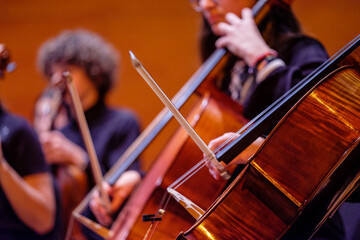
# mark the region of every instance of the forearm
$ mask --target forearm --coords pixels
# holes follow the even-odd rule
[[[8,165],[6,161],[2,161],[0,169],[0,184],[13,209],[17,215],[26,225],[39,234],[44,234],[50,231],[54,227],[55,205],[54,191],[53,189],[50,175],[47,173],[41,173],[28,176],[23,179]]]

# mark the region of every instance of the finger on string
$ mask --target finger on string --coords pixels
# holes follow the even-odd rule
[[[121,191],[116,191],[118,192],[114,192],[113,198],[111,204],[111,211],[114,212],[118,210],[124,201],[124,197],[122,193],[119,192]]]
[[[100,204],[98,205],[99,207],[97,213],[98,213],[97,215],[99,222],[106,226],[108,226],[112,221],[112,220],[109,214],[105,208]]]
[[[226,137],[226,140],[219,144],[214,151],[214,153],[218,153],[221,150],[227,145],[239,136],[239,134],[237,133],[226,133],[222,136]]]
[[[209,169],[210,173],[213,177],[214,179],[219,180],[220,175],[217,169],[212,165],[211,166]]]
[[[112,220],[112,219],[105,210],[104,211],[103,215],[101,215],[101,220],[99,220],[100,223],[105,226],[109,226],[111,224]]]
[[[243,10],[242,8],[242,19],[246,21],[254,21],[254,19],[253,15],[252,10],[248,8],[244,8]]]
[[[112,188],[109,184],[108,182],[104,181],[102,181],[102,185],[101,186],[103,190],[104,190],[107,195],[111,195]],[[102,192],[96,191],[99,195],[99,200],[100,198],[100,194],[102,194]]]
[[[211,164],[209,160],[208,159],[205,163],[206,167],[210,168],[211,166]]]
[[[231,135],[229,133],[225,133],[219,137],[217,137],[217,138],[210,141],[208,146],[209,146],[210,149],[213,150],[215,149],[228,139]]]
[[[111,187],[109,183],[105,181],[104,180],[102,184],[104,188],[108,193],[110,193],[112,188]]]
[[[233,28],[232,30],[233,27],[227,23],[223,22],[219,22],[217,26],[219,35],[221,35],[221,36],[229,34],[231,31],[232,33]]]
[[[94,194],[93,197],[90,202],[90,207],[97,220],[102,224],[106,226],[110,224],[111,223],[111,219],[108,215],[104,207],[102,206],[100,198],[98,193],[96,194]]]
[[[209,149],[213,151],[215,149],[221,144],[222,140],[218,138],[215,139],[211,141],[210,141],[208,145]]]
[[[226,21],[231,25],[236,25],[241,24],[242,20],[239,16],[235,14],[230,12],[231,13],[227,13],[225,16]]]

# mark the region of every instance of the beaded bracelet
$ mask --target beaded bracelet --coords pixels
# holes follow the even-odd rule
[[[257,71],[259,71],[269,63],[275,59],[277,58],[277,52],[273,50],[272,50],[268,52],[259,57],[256,62],[254,68]]]

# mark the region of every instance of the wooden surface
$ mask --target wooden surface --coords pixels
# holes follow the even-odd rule
[[[351,67],[339,70],[327,77],[309,94],[298,103],[274,129],[267,139],[262,147],[255,155],[243,172],[237,178],[219,199],[185,235],[189,240],[210,238],[215,239],[280,239],[288,228],[293,226],[305,213],[309,208],[326,209],[322,216],[326,213],[331,214],[331,210],[336,201],[349,182],[346,178],[356,176],[351,174],[359,163],[351,158],[358,156],[359,123],[360,113],[358,104],[360,92],[360,75],[358,69]],[[313,229],[320,221],[317,210],[311,212],[311,218],[305,219],[307,227],[296,225],[301,227],[295,235],[302,234],[304,229]],[[328,193],[333,192],[325,199],[317,201]],[[313,223],[314,217],[318,221]],[[354,149],[355,155],[351,155]],[[292,237],[285,239],[296,239]]]

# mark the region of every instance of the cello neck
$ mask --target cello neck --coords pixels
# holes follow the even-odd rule
[[[170,120],[172,117],[172,113],[165,107],[128,149],[117,162],[113,168],[107,173],[105,177],[111,185],[115,182],[118,177],[132,164],[155,138],[158,134]],[[227,49],[219,48],[214,51],[209,58],[205,61],[171,100],[176,108],[179,109],[187,102],[191,95],[195,93],[199,89],[200,85],[204,82],[219,64],[224,61],[228,53]],[[252,7],[253,15],[256,16],[262,14],[266,7],[269,0],[260,0]]]

